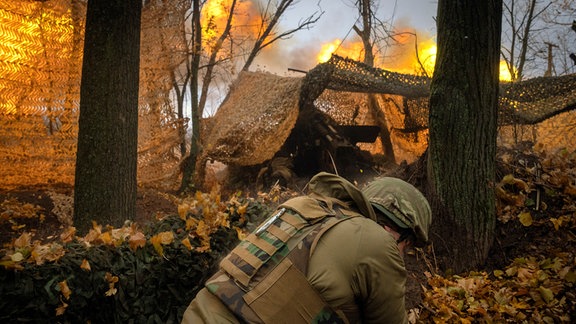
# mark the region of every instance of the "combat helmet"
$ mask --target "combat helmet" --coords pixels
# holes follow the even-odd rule
[[[368,184],[362,191],[368,199],[375,210],[379,211],[383,214],[395,224],[402,229],[411,229],[416,239],[414,243],[418,246],[424,246],[428,241],[428,233],[430,224],[432,219],[430,206],[427,200],[421,192],[412,185],[398,178],[386,177],[381,177]]]

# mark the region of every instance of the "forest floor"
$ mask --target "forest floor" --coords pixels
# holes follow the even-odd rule
[[[500,153],[499,158],[499,178],[503,179],[497,187],[499,202],[494,244],[484,265],[475,270],[474,274],[484,272],[490,275],[504,269],[517,258],[534,257],[540,259],[553,259],[559,255],[568,256],[568,261],[564,262],[573,275],[576,268],[575,252],[576,248],[576,159],[575,154],[568,156],[549,156],[515,151]],[[0,246],[12,242],[22,231],[34,232],[35,239],[48,240],[58,236],[71,222],[71,195],[74,188],[64,185],[58,185],[47,188],[24,188],[8,190],[0,190]],[[423,287],[429,287],[429,279],[436,274],[445,275],[439,268],[433,244],[426,249],[409,251],[404,258],[409,276],[406,299],[407,309],[421,308],[424,298]],[[161,192],[154,189],[141,188],[138,193],[136,222],[144,224],[164,215],[176,214],[178,207]]]

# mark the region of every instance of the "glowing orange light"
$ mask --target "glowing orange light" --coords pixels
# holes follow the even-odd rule
[[[208,0],[203,7],[201,17],[201,23],[203,31],[203,43],[209,47],[213,45],[215,41],[219,38],[225,27],[231,10],[232,0]],[[234,28],[235,35],[240,35],[249,38],[257,34],[262,20],[252,1],[237,1],[235,7],[231,23]]]
[[[320,64],[329,60],[332,54],[336,54],[340,56],[350,58],[358,61],[362,61],[364,51],[363,44],[359,42],[342,43],[341,39],[336,39],[329,43],[322,45],[320,51],[317,56],[317,60]]]
[[[434,70],[437,51],[437,46],[433,40],[423,41],[418,47],[419,49],[418,57],[423,68],[428,76],[432,75]]]
[[[323,63],[328,61],[332,55],[340,45],[341,44],[341,40],[340,39],[336,39],[330,43],[322,45],[319,54],[317,55],[317,59],[319,63]]]
[[[512,76],[505,61],[500,61],[499,70],[499,79],[502,81],[512,81]]]

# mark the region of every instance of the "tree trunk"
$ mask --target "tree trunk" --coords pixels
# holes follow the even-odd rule
[[[137,147],[139,68],[141,0],[101,0],[88,2],[81,85],[81,97],[75,183],[74,208],[74,224],[80,233],[86,233],[91,227],[91,220],[103,225],[121,226],[126,219],[133,219],[135,215],[137,188]]]
[[[201,115],[200,113],[198,92],[199,86],[198,77],[199,79],[199,68],[202,49],[202,33],[200,21],[200,0],[193,0],[193,10],[191,22],[192,26],[192,60],[189,73],[190,73],[191,113],[192,132],[190,149],[189,154],[182,163],[182,180],[179,192],[192,191],[198,188],[197,184],[194,182],[196,170],[196,160],[201,152],[200,121]]]
[[[430,114],[429,124],[430,132],[428,170],[428,178],[432,191],[437,199],[432,202],[435,210],[434,231],[438,235],[433,238],[437,253],[445,257],[445,266],[457,272],[475,268],[484,262],[492,243],[496,217],[494,192],[497,119],[499,61],[502,8],[502,0],[470,1],[457,1],[441,0],[438,4],[438,51],[435,72],[431,83]]]
[[[373,12],[372,7],[375,4],[370,0],[362,0],[357,3],[359,13],[362,18],[362,28],[355,25],[352,27],[362,40],[364,49],[364,58],[363,63],[374,68],[374,55],[372,35],[372,29],[375,28],[372,21]],[[383,147],[384,158],[388,161],[395,162],[395,157],[389,129],[387,124],[386,117],[376,98],[375,94],[369,93],[366,94],[368,109],[372,117],[380,128],[379,136]]]

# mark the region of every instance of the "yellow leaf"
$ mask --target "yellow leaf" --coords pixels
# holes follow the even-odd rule
[[[195,218],[191,217],[186,219],[186,230],[190,230],[192,228],[197,226],[197,220]]]
[[[161,240],[159,236],[157,235],[155,235],[150,238],[150,241],[157,253],[161,256],[163,256],[163,248],[161,244]]]
[[[204,237],[209,237],[210,233],[210,229],[203,220],[200,220],[197,225],[196,232],[199,236]]]
[[[80,268],[86,271],[91,271],[91,268],[89,263],[87,259],[83,259],[82,264],[81,262]]]
[[[554,218],[550,218],[550,222],[551,221],[553,225],[555,230],[558,231],[562,224],[562,220],[560,219]]]
[[[62,301],[62,304],[57,308],[56,309],[56,316],[59,316],[64,314],[66,309],[68,306],[69,305]]]
[[[112,245],[112,237],[110,233],[111,232],[104,232],[106,233],[102,233],[99,238],[104,244],[108,245]]]
[[[68,300],[71,294],[71,291],[68,286],[66,280],[65,280],[58,283],[60,290],[61,294],[63,295],[66,300]]]
[[[119,280],[120,279],[116,276],[115,276],[108,272],[106,272],[104,280],[105,279],[109,284],[109,290],[105,292],[105,295],[109,297],[114,295],[117,293],[117,289],[115,287],[115,282],[116,284]]]
[[[135,251],[139,248],[140,248],[144,247],[146,242],[146,238],[144,234],[142,232],[138,232],[130,236],[129,241],[129,245],[132,250]]]
[[[193,248],[190,242],[189,238],[186,238],[181,241],[181,242],[190,252]]]
[[[247,236],[247,234],[241,229],[237,227],[235,227],[236,233],[237,231],[237,236],[240,241],[244,240]]]
[[[531,305],[524,301],[519,301],[515,299],[515,300],[511,302],[511,306],[512,306],[517,309],[530,309]]]
[[[527,227],[532,225],[533,224],[533,220],[531,214],[528,212],[522,212],[518,217],[521,224]]]
[[[94,229],[90,229],[88,233],[85,235],[83,239],[84,241],[85,242],[89,244],[94,242],[95,240],[99,238],[100,234],[101,233]]]
[[[163,245],[167,245],[172,243],[174,239],[174,235],[172,231],[166,231],[164,232],[158,233],[159,237],[160,237],[160,241]]]
[[[174,239],[174,235],[173,232],[169,231],[165,231],[157,234],[153,236],[150,240],[153,246],[159,255],[163,256],[163,249],[162,245],[166,245],[172,243]]]
[[[186,220],[187,215],[189,210],[190,210],[190,206],[186,203],[183,203],[178,205],[178,213],[179,217],[183,220]]]
[[[245,204],[238,207],[238,211],[237,209],[239,215],[244,215],[246,213],[247,209],[248,203]]]

